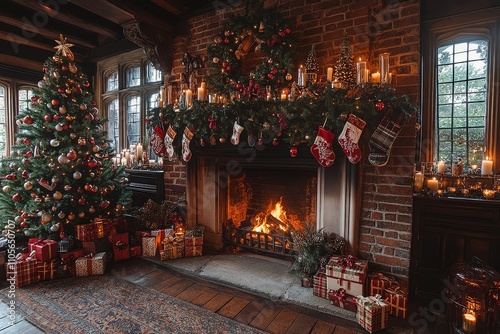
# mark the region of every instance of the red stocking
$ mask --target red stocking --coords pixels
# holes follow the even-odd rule
[[[166,133],[161,127],[157,126],[156,126],[151,136],[150,142],[150,146],[154,153],[159,157],[163,157],[166,151],[166,148],[164,144],[164,140]]]
[[[338,137],[338,141],[344,152],[351,163],[355,164],[359,162],[362,156],[362,152],[358,144],[361,134],[366,124],[366,122],[352,114],[350,114],[348,120],[345,125],[342,132]]]
[[[333,164],[335,159],[335,155],[332,148],[332,142],[335,135],[331,132],[325,129],[321,126],[319,126],[318,133],[314,143],[311,147],[311,151],[312,155],[316,158],[320,165],[324,167],[329,167]]]

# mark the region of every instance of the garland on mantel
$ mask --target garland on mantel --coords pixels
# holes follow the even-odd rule
[[[233,133],[235,121],[246,130],[248,144],[255,139],[258,144],[276,144],[283,141],[292,146],[304,143],[311,145],[314,141],[320,125],[338,135],[343,129],[349,114],[353,114],[367,122],[360,140],[369,140],[369,136],[379,124],[389,107],[403,114],[408,118],[415,114],[417,107],[406,95],[395,95],[395,89],[389,85],[368,84],[351,89],[333,88],[329,85],[317,84],[307,89],[307,93],[292,101],[266,100],[261,98],[235,101],[228,104],[224,104],[195,101],[190,109],[175,111],[172,105],[161,108],[154,108],[149,111],[146,121],[150,134],[157,126],[166,131],[170,125],[179,135],[186,127],[195,134],[190,141],[199,146],[227,144]],[[181,152],[181,136],[176,136],[173,145],[177,153]]]

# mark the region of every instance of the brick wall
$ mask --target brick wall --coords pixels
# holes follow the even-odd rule
[[[263,4],[267,7],[278,7],[285,17],[290,18],[296,26],[295,31],[300,60],[304,62],[314,42],[318,62],[324,78],[327,66],[334,66],[339,54],[344,31],[349,35],[354,56],[368,58],[368,69],[378,70],[378,55],[383,52],[390,52],[390,66],[393,73],[393,84],[397,93],[409,95],[413,101],[417,101],[419,89],[419,66],[420,2],[416,0],[335,0],[266,0]],[[366,159],[360,164],[362,179],[360,193],[361,208],[360,218],[359,256],[374,262],[374,268],[407,278],[409,269],[410,243],[411,238],[412,176],[414,162],[415,134],[415,120],[410,120],[395,142],[388,165],[381,167],[371,166]],[[224,18],[231,12],[242,12],[242,7],[238,5],[218,8],[211,12],[191,18],[187,23],[189,33],[175,39],[175,51],[172,75],[174,79],[178,79],[183,70],[181,63],[183,53],[187,51],[194,55],[207,56],[207,47],[222,27]],[[167,197],[180,195],[185,184],[185,165],[180,162],[165,162]]]

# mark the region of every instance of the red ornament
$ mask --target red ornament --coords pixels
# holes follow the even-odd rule
[[[34,96],[32,96],[31,99],[32,102],[38,102],[38,97]]]
[[[27,179],[29,176],[29,172],[27,170],[23,170],[21,174],[22,176],[22,177]]]
[[[51,102],[52,105],[55,106],[59,105],[59,100],[55,99],[54,98]]]
[[[30,158],[32,157],[32,153],[33,152],[29,151],[27,153],[26,151],[25,157]]]
[[[292,146],[290,149],[290,156],[295,158],[297,156],[298,150],[296,146]]]
[[[224,41],[224,43],[228,44],[230,42],[229,38],[225,38]]]
[[[29,226],[27,222],[26,221],[22,221],[19,225],[22,229],[24,229],[28,227]]]
[[[269,79],[273,79],[274,77],[275,76],[271,73],[269,73],[268,76]]]
[[[103,208],[105,208],[109,207],[110,203],[108,200],[105,200],[101,202],[99,206]]]
[[[57,113],[54,117],[55,120],[60,120],[61,116],[58,114]]]
[[[64,65],[62,65],[61,68],[62,71],[67,71],[68,70],[68,66]]]
[[[30,143],[30,141],[27,137],[25,140],[24,138],[24,143],[25,145],[29,145]]]
[[[286,34],[290,34],[291,33],[291,29],[290,28],[286,28],[285,31]]]
[[[378,111],[382,111],[385,107],[385,106],[384,102],[380,101],[377,101],[375,104],[375,109]]]
[[[84,205],[86,202],[85,198],[81,197],[83,198],[79,198],[78,200],[78,204],[80,205]]]
[[[58,87],[58,91],[60,94],[64,94],[65,93],[65,89],[61,87],[59,89]]]
[[[15,202],[17,202],[21,201],[22,198],[20,194],[17,193],[12,196],[12,200]]]
[[[92,186],[89,184],[85,184],[84,186],[84,190],[89,192],[92,191]]]
[[[227,66],[226,69],[226,71],[229,71],[227,72],[231,71],[231,67],[229,66]]]
[[[44,120],[47,122],[51,122],[53,118],[52,119],[52,115],[48,114],[44,116]]]
[[[91,84],[87,81],[85,81],[84,84],[84,86],[88,88],[90,85]]]
[[[32,124],[33,122],[33,118],[30,116],[25,116],[23,119],[23,123],[26,124]]]
[[[76,152],[73,150],[69,152],[66,155],[67,158],[72,161],[76,160],[77,156]]]
[[[205,142],[202,138],[200,141],[200,144],[202,147],[205,146]]]
[[[272,144],[273,146],[277,146],[279,143],[278,139],[276,138],[274,138]]]
[[[89,168],[95,168],[97,165],[97,161],[95,160],[89,160],[87,164]]]
[[[222,64],[222,67],[227,67],[228,66],[228,62],[226,61],[225,60]]]
[[[91,121],[95,119],[94,118],[93,114],[89,113],[87,115],[86,113],[86,118]]]

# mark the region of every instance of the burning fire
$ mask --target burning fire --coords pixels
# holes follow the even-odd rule
[[[289,228],[288,219],[285,211],[282,204],[282,196],[279,201],[273,206],[271,201],[269,208],[266,213],[262,212],[255,217],[253,221],[253,227],[252,231],[266,233],[268,234],[274,232],[279,231],[284,232],[288,232]],[[273,219],[268,216],[270,216],[276,219]]]

